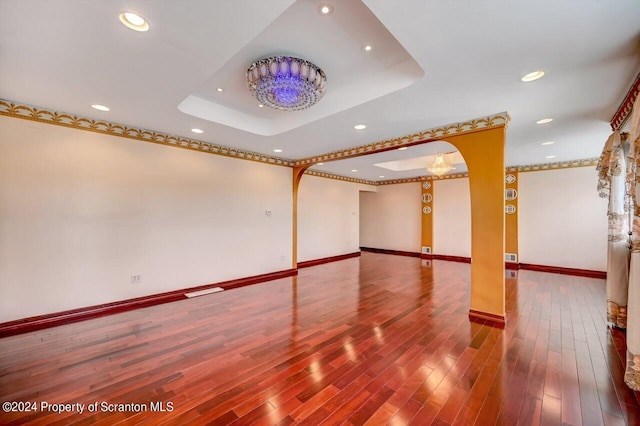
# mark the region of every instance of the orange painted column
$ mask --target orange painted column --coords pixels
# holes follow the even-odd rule
[[[468,168],[471,208],[471,229],[472,237],[471,258],[471,304],[469,314],[470,318],[485,319],[500,323],[505,323],[505,265],[504,261],[505,245],[505,219],[504,206],[505,184],[505,126],[441,139],[457,147],[464,158]]]
[[[422,235],[421,239],[422,243],[421,254],[421,258],[431,259],[433,251],[433,183],[430,179],[422,182],[421,187],[422,213]]]
[[[297,217],[298,197],[298,192],[300,181],[303,175],[306,170],[310,165],[306,165],[308,166],[295,167],[292,169],[293,175],[293,181],[292,196],[293,200],[292,213],[292,268],[295,269],[297,268],[297,228],[298,221]]]

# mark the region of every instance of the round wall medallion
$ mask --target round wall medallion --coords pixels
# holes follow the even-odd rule
[[[515,175],[511,174],[507,174],[505,178],[505,182],[510,184],[515,182],[516,180],[516,179]]]
[[[517,192],[515,189],[511,188],[507,188],[505,191],[505,199],[508,201],[515,200],[517,197]]]
[[[423,213],[426,214],[430,214],[431,212],[431,207],[427,206],[423,207]]]
[[[505,206],[505,213],[508,214],[514,214],[516,211],[516,207],[513,205],[509,204]]]
[[[422,193],[422,202],[425,203],[430,203],[432,200],[432,195],[428,193],[424,193],[423,195]]]
[[[431,183],[427,181],[425,181],[422,185],[423,189],[427,189],[431,188]]]

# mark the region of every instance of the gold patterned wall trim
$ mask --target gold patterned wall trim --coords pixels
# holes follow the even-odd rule
[[[509,167],[506,169],[507,171],[528,172],[560,169],[580,167],[584,167],[597,166],[599,158],[588,158],[590,159],[573,160],[569,161],[539,164],[528,165]]]
[[[370,185],[376,185],[376,182],[367,180],[350,177],[339,175],[332,174],[324,172],[313,170],[307,169],[304,173],[307,175],[331,179],[355,183]]]
[[[505,169],[506,172],[527,172],[553,170],[571,168],[596,166],[598,162],[598,158],[591,158],[589,159],[585,159],[562,162],[515,166],[510,166]],[[401,184],[405,183],[420,182],[428,180],[438,180],[449,179],[468,178],[468,173],[462,173],[448,174],[441,176],[433,176],[435,175],[424,176],[402,179],[379,181],[375,182],[375,185]]]
[[[448,174],[441,176],[437,176],[433,175],[416,177],[403,179],[399,179],[380,181],[378,181],[374,184],[378,185],[382,185],[399,184],[406,183],[419,182],[439,180],[456,179],[461,178],[468,178],[468,173],[463,173]]]
[[[24,119],[110,135],[122,137],[163,145],[193,150],[206,153],[225,156],[283,166],[292,167],[294,163],[290,160],[218,145],[190,139],[113,123],[105,121],[95,120],[64,113],[54,112],[32,106],[16,104],[10,101],[0,99],[0,115]]]
[[[436,128],[410,135],[313,157],[297,160],[291,160],[190,139],[99,120],[95,120],[64,113],[49,111],[45,109],[0,99],[0,115],[24,119],[137,140],[213,154],[283,166],[305,165],[318,162],[349,158],[387,150],[432,139],[442,139],[448,136],[474,132],[507,125],[510,119],[506,112],[483,118]],[[467,173],[448,174],[440,177],[434,176],[425,176],[413,178],[381,181],[377,182],[309,170],[307,174],[339,180],[372,185],[384,185],[417,182],[428,180],[463,178],[468,177]],[[525,172],[589,166],[596,166],[598,158],[553,163],[508,167],[507,171]]]
[[[332,161],[366,155],[378,152],[382,152],[396,148],[420,143],[429,141],[442,140],[449,136],[453,136],[476,132],[501,127],[506,127],[510,119],[508,113],[504,112],[486,117],[448,125],[426,130],[421,132],[392,139],[382,141],[306,158],[295,160],[295,166],[302,166],[319,162]]]
[[[625,97],[610,122],[611,127],[613,131],[622,129],[631,115],[634,103],[640,92],[640,72],[636,77]]]

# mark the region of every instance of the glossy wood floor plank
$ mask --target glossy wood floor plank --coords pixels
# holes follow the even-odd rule
[[[1,424],[154,424],[287,425],[292,424],[459,425],[633,425],[640,424],[640,397],[624,385],[624,334],[606,327],[604,280],[519,270],[506,284],[507,325],[502,329],[468,320],[470,265],[364,252],[362,257],[301,269],[298,276],[54,328],[0,339],[0,396],[2,401],[85,404],[85,413],[41,411],[0,413]],[[96,403],[137,405],[137,410],[122,412],[105,410],[101,406],[89,413],[87,404]]]

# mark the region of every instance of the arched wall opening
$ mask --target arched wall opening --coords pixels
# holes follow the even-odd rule
[[[504,195],[505,187],[504,179],[505,161],[504,157],[506,121],[501,124],[484,128],[475,128],[448,136],[428,139],[410,143],[413,145],[444,140],[454,146],[463,155],[468,168],[471,214],[471,298],[469,314],[472,319],[489,320],[500,324],[505,322],[505,275],[504,255],[505,241]],[[304,171],[314,163],[309,162],[293,168],[293,268],[297,267],[297,258],[298,191]],[[396,148],[383,146],[379,149],[373,149],[353,156],[388,150]],[[423,221],[422,234],[422,245],[425,246],[425,227]],[[331,159],[323,158],[316,161],[331,161]],[[345,157],[337,156],[334,160],[339,160]]]

